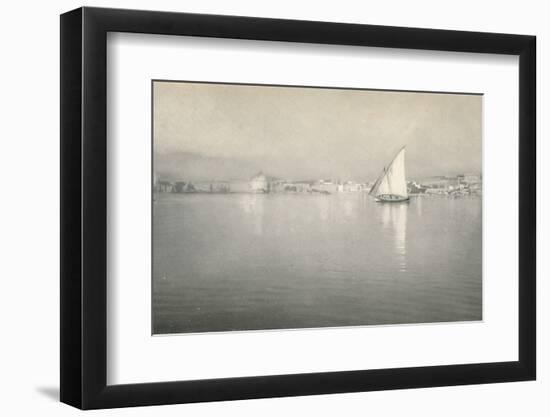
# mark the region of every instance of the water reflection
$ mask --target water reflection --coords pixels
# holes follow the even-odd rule
[[[243,211],[251,217],[252,221],[253,231],[256,236],[262,236],[264,233],[265,222],[264,221],[264,206],[265,196],[261,194],[243,194],[240,200],[240,204]]]
[[[392,235],[395,255],[397,256],[398,268],[400,272],[406,272],[406,254],[407,250],[406,243],[407,225],[408,203],[383,203],[379,205],[383,227],[389,231]]]
[[[300,204],[305,207],[295,208],[297,196],[284,196],[277,198],[271,198],[267,195],[257,194],[242,194],[239,198],[238,203],[247,220],[246,224],[253,235],[268,238],[286,233],[295,234],[299,230],[307,229],[307,225],[313,223],[315,228],[324,232],[330,230],[337,223],[339,228],[345,227],[342,222],[348,223],[352,220],[362,217],[372,216],[373,208],[380,217],[385,235],[389,237],[394,256],[391,262],[400,271],[404,273],[407,269],[407,218],[410,203],[393,203],[379,204],[359,198],[351,198],[347,196],[316,196],[303,200]],[[412,215],[420,216],[422,212],[421,202],[415,201]],[[308,207],[316,210],[318,216],[311,216]]]
[[[202,194],[191,194],[161,194],[155,206],[153,221],[153,332],[163,333],[303,328],[405,323],[419,323],[478,320],[482,318],[482,199],[414,198],[409,204],[377,203],[365,193],[351,194]]]
[[[348,218],[352,218],[356,216],[355,211],[356,206],[357,202],[356,200],[352,201],[351,199],[347,199],[343,201],[343,203],[344,215]]]
[[[329,220],[330,214],[330,203],[328,198],[317,198],[315,201],[317,202],[319,217],[322,222],[325,222]]]
[[[414,204],[416,208],[416,213],[418,217],[421,217],[422,215],[422,202],[423,198],[417,198],[414,200]]]

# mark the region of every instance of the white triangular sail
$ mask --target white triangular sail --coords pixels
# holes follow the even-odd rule
[[[369,194],[376,196],[383,195],[396,195],[402,197],[408,197],[407,185],[406,184],[405,161],[405,148],[403,147],[398,153],[387,168],[383,172],[381,175],[376,181]]]

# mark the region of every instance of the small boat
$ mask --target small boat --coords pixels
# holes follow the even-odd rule
[[[383,171],[377,179],[368,194],[374,196],[376,202],[389,202],[393,203],[400,202],[407,202],[409,199],[406,181],[405,168],[405,147],[402,147],[390,163],[388,167],[384,167]]]

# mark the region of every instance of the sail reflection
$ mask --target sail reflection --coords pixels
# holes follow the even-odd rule
[[[400,271],[405,272],[407,267],[406,260],[406,253],[407,249],[406,245],[407,223],[407,212],[409,204],[405,203],[382,203],[380,207],[381,216],[383,227],[391,232],[394,245],[394,250]]]

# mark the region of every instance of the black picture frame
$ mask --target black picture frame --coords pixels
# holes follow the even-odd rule
[[[93,8],[83,7],[61,15],[61,307],[60,311],[61,325],[61,401],[82,409],[89,409],[321,394],[533,380],[536,374],[536,40],[533,36],[349,24],[196,14]],[[106,42],[108,32],[121,32],[327,44],[516,55],[519,59],[519,318],[519,361],[505,362],[298,374],[107,386],[107,177]]]

